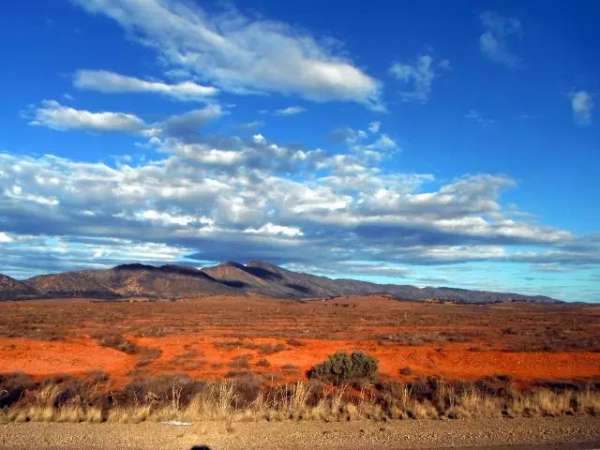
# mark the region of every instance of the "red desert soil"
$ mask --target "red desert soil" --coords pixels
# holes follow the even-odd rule
[[[76,341],[54,342],[17,338],[10,339],[2,338],[0,342],[1,372],[23,372],[36,376],[45,376],[49,374],[81,374],[99,370],[103,370],[117,377],[125,376],[130,369],[135,363],[137,358],[119,351],[101,346],[89,339],[81,339]]]
[[[525,381],[540,379],[580,379],[600,377],[600,308],[580,305],[565,306],[509,305],[481,306],[401,302],[382,297],[365,297],[299,302],[249,297],[234,298],[214,296],[174,302],[95,302],[87,300],[60,300],[29,302],[9,302],[0,304],[0,372],[23,372],[38,376],[57,374],[78,374],[99,370],[106,372],[119,384],[137,376],[166,373],[185,373],[195,378],[214,379],[249,372],[263,374],[278,381],[291,381],[304,377],[306,370],[338,350],[363,350],[379,359],[381,375],[400,380],[432,375],[453,379],[471,379],[501,374]],[[99,344],[104,335],[118,335],[136,346],[131,354]]]

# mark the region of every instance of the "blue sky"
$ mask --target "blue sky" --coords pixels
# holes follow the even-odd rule
[[[3,6],[0,47],[8,68],[0,72],[3,93],[0,105],[0,272],[22,278],[38,273],[90,267],[103,267],[129,261],[180,262],[202,266],[216,261],[261,259],[325,275],[421,285],[439,285],[544,294],[572,300],[600,300],[600,173],[598,22],[600,6],[591,0],[566,6],[537,2],[275,2],[75,0],[48,2],[12,2]]]

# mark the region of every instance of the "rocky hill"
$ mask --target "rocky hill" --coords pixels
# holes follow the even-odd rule
[[[39,294],[36,290],[27,284],[4,275],[0,274],[0,300],[8,299],[23,298],[32,298],[38,296]]]
[[[173,298],[203,294],[233,294],[238,291],[197,269],[177,266],[164,266],[158,267],[139,264],[120,265],[109,270],[92,270],[71,272],[33,277],[24,281],[45,297],[70,297],[119,298],[139,296]]]
[[[88,270],[38,276],[22,281],[3,276],[0,280],[0,299],[5,299],[85,297],[107,299],[115,299],[141,296],[155,298],[175,298],[216,294],[238,295],[255,294],[278,298],[301,299],[327,298],[345,295],[386,294],[402,300],[433,301],[449,301],[465,303],[489,303],[512,302],[553,303],[559,301],[548,297],[459,289],[443,287],[437,288],[431,287],[419,288],[408,285],[379,284],[349,279],[335,279],[287,270],[265,262],[253,261],[245,265],[234,262],[229,262],[201,269],[169,265],[159,267],[139,264],[122,265],[106,270]]]

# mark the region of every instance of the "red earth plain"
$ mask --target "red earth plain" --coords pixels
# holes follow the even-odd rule
[[[97,371],[108,373],[114,385],[122,385],[135,378],[164,374],[185,374],[196,379],[212,380],[252,373],[261,375],[275,382],[288,382],[304,378],[309,369],[336,351],[363,351],[377,358],[382,378],[405,381],[425,376],[437,376],[450,380],[471,380],[488,376],[505,375],[523,383],[544,380],[586,380],[600,377],[600,307],[589,305],[538,305],[518,304],[470,305],[400,301],[384,296],[342,297],[326,300],[291,301],[251,296],[208,296],[174,301],[151,301],[146,299],[112,302],[83,299],[0,302],[0,373],[21,372],[40,378],[58,374],[82,375]]]

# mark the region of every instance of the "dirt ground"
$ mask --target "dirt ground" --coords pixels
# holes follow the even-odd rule
[[[330,354],[340,350],[363,350],[376,357],[383,377],[398,380],[406,380],[429,375],[468,380],[495,375],[508,375],[521,381],[600,378],[600,307],[587,305],[465,305],[405,302],[379,296],[340,298],[323,301],[287,301],[254,297],[233,297],[213,296],[175,301],[153,301],[109,302],[84,299],[0,303],[0,372],[23,372],[40,377],[56,374],[76,374],[103,370],[118,384],[147,374],[178,373],[201,379],[215,379],[250,372],[278,381],[290,381],[304,377],[307,370]]]
[[[511,420],[501,419],[445,421],[398,421],[383,423],[368,421],[325,423],[305,421],[299,422],[250,422],[230,424],[219,422],[194,423],[187,426],[176,426],[158,423],[118,424],[13,423],[0,426],[0,449],[64,449],[83,448],[96,450],[115,449],[183,449],[187,450],[256,449],[268,450],[305,448],[330,450],[354,448],[359,449],[440,449],[444,448],[465,449],[539,449],[568,450],[600,448],[600,418],[539,418]]]

